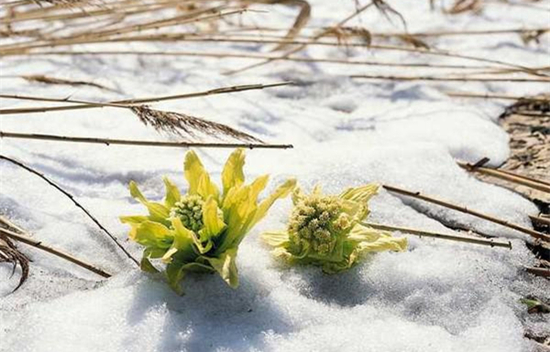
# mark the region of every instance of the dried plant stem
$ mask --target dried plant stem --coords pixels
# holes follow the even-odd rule
[[[364,79],[385,80],[408,81],[439,81],[478,82],[550,82],[549,78],[532,79],[534,78],[521,78],[511,77],[507,78],[499,77],[447,77],[425,76],[393,76],[371,75],[352,75],[349,77],[356,79]]]
[[[81,205],[73,196],[58,185],[52,181],[43,174],[15,159],[0,154],[0,159],[7,161],[18,166],[35,175],[39,177],[56,189],[69,199],[70,199],[72,203],[84,212],[88,218],[89,218],[106,234],[125,255],[137,265],[139,266],[139,262],[122,246],[115,236],[110,233],[86,208]],[[2,136],[2,132],[0,132],[0,137]]]
[[[125,108],[140,104],[153,103],[170,100],[185,99],[214,95],[232,93],[253,90],[258,90],[288,85],[293,84],[293,82],[281,82],[270,84],[255,84],[232,86],[218,88],[205,91],[174,95],[140,98],[113,101],[108,103],[93,103],[69,99],[62,99],[28,96],[16,95],[0,94],[0,98],[26,100],[70,103],[75,105],[56,106],[9,109],[0,109],[0,114],[33,113],[53,111],[70,110],[93,108],[97,108],[106,106],[113,107],[121,107]]]
[[[464,213],[469,214],[482,219],[507,227],[545,241],[550,241],[550,236],[546,235],[542,233],[505,220],[494,217],[474,210],[469,209],[466,207],[458,205],[439,199],[421,194],[420,192],[414,192],[388,185],[383,185],[383,188],[390,192],[399,194],[422,200]]]
[[[544,181],[545,180],[536,179],[522,175],[511,172],[507,170],[501,169],[497,170],[505,174],[526,180],[538,183],[550,187],[550,182]]]
[[[370,1],[370,3],[359,8],[352,14],[348,16],[339,22],[333,27],[324,29],[314,36],[310,42],[315,42],[319,39],[330,33],[334,28],[338,28],[340,27],[366,10],[370,7],[375,5],[376,0]],[[275,59],[270,59],[251,65],[235,70],[227,72],[227,74],[233,74],[243,72],[250,69],[259,67],[277,60],[280,58],[284,58],[301,51],[309,45],[309,43],[304,43],[295,48],[288,51],[286,53]],[[285,44],[289,44],[288,41],[284,41]]]
[[[475,244],[484,245],[494,247],[503,247],[507,248],[512,249],[512,246],[510,242],[503,242],[495,241],[491,239],[483,239],[471,237],[450,235],[446,234],[403,227],[401,227],[386,225],[369,222],[361,222],[361,224],[370,227],[377,229],[388,231],[399,231],[399,232],[412,234],[421,237],[429,237],[447,240],[470,243]]]
[[[68,142],[85,143],[109,145],[130,145],[137,146],[160,147],[167,147],[188,148],[192,147],[213,148],[222,148],[275,149],[288,149],[294,147],[290,144],[272,144],[250,143],[214,143],[192,142],[164,142],[140,140],[131,140],[85,137],[77,137],[53,135],[17,133],[0,131],[0,138],[14,138],[21,139],[44,140],[63,142]]]
[[[550,226],[550,219],[547,219],[542,217],[529,215],[529,218],[534,222],[548,226]]]
[[[457,162],[458,165],[468,171],[473,172],[477,172],[511,182],[539,190],[543,192],[550,193],[550,186],[546,185],[542,183],[537,180],[529,178],[524,176],[520,176],[513,174],[502,172],[501,170],[493,169],[485,167],[477,167],[471,164],[463,162]]]
[[[332,59],[308,57],[297,57],[291,56],[282,58],[274,55],[230,53],[220,52],[199,52],[177,51],[125,51],[121,50],[81,51],[56,51],[49,52],[32,52],[24,56],[40,56],[61,55],[65,56],[84,55],[129,55],[172,56],[184,56],[214,58],[226,58],[259,59],[276,59],[282,61],[286,61],[316,63],[375,66],[400,67],[451,69],[490,69],[495,67],[489,66],[457,65],[455,64],[433,64],[429,63],[385,62],[365,60]],[[523,72],[523,69],[507,69],[511,72]],[[535,71],[539,68],[533,68]]]
[[[512,100],[516,101],[519,100],[523,100],[537,102],[547,102],[549,99],[519,96],[505,95],[500,94],[482,93],[478,93],[456,92],[446,92],[444,93],[451,97],[472,98],[491,99]]]
[[[550,269],[543,268],[537,267],[525,267],[525,269],[527,272],[537,276],[545,277],[546,278],[550,278]]]
[[[28,236],[23,234],[19,234],[6,229],[0,228],[0,234],[17,241],[47,252],[52,254],[60,258],[64,259],[73,263],[79,266],[97,274],[105,278],[111,277],[112,275],[92,264],[86,262],[70,254],[63,251],[46,245],[41,242],[34,239]]]

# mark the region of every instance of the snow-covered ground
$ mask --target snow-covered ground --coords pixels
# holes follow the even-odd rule
[[[32,258],[30,278],[20,290],[10,294],[17,281],[9,266],[0,266],[0,351],[452,351],[507,352],[530,351],[533,345],[523,337],[525,327],[540,332],[550,330],[548,317],[530,316],[518,299],[529,293],[550,300],[549,281],[525,275],[521,267],[535,263],[534,255],[525,247],[525,235],[445,209],[396,197],[384,191],[372,201],[372,221],[451,233],[440,222],[459,224],[487,234],[511,238],[514,249],[508,250],[410,237],[410,249],[404,253],[383,253],[345,273],[329,277],[316,268],[288,268],[274,261],[258,237],[262,230],[283,228],[291,205],[288,198],[276,204],[267,218],[242,243],[238,258],[241,286],[233,291],[216,275],[192,276],[185,281],[186,296],[177,296],[161,280],[138,271],[72,203],[35,176],[2,161],[0,212],[33,233],[36,238],[86,259],[117,275],[101,282],[96,276],[47,254],[20,246]],[[157,109],[190,113],[234,126],[268,141],[294,144],[294,150],[249,150],[246,168],[249,178],[268,172],[273,175],[271,186],[294,174],[306,189],[319,181],[328,193],[369,182],[387,183],[437,196],[530,227],[528,215],[537,213],[536,207],[515,193],[477,180],[456,165],[456,158],[473,162],[488,156],[496,166],[508,157],[508,136],[495,122],[506,103],[450,98],[443,91],[457,91],[519,95],[548,91],[548,83],[441,83],[371,81],[346,78],[352,74],[432,75],[427,69],[286,62],[277,62],[230,77],[222,72],[252,63],[246,60],[148,56],[73,57],[1,58],[1,75],[45,74],[63,78],[89,80],[124,91],[124,95],[95,89],[31,84],[17,78],[1,78],[1,92],[105,101],[123,98],[175,94],[238,84],[297,81],[297,86],[154,104]],[[144,211],[129,195],[127,183],[135,179],[150,199],[163,196],[162,175],[168,175],[185,189],[182,166],[185,149],[87,145],[2,139],[0,152],[28,163],[70,191],[138,257],[141,248],[126,241],[127,229],[117,217]],[[130,111],[106,108],[30,115],[5,115],[0,119],[3,131],[135,139],[169,139],[142,125]],[[534,2],[541,10],[490,1],[481,14],[446,15],[429,11],[429,1],[390,1],[406,18],[409,31],[496,29],[548,26],[550,2]],[[431,38],[425,40],[435,48],[530,66],[550,66],[549,35],[541,36],[541,43],[525,46],[517,34]],[[305,57],[344,58],[347,53],[357,60],[396,62],[426,62],[426,56],[410,53],[311,46],[302,52]],[[331,26],[355,10],[353,0],[311,1],[313,7],[309,27]],[[147,50],[199,50],[226,51],[243,48],[244,44],[134,43],[115,48]],[[270,5],[268,13],[244,13],[243,20],[279,27],[292,24],[295,9]],[[364,26],[374,32],[402,30],[398,21],[391,24],[373,8],[350,25]],[[229,151],[202,150],[198,151],[217,180]],[[428,62],[480,65],[484,63],[433,56]],[[33,105],[29,102],[2,100],[2,108]]]

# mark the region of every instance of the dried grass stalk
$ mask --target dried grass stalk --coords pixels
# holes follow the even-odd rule
[[[534,238],[550,242],[550,236],[545,234],[499,218],[470,209],[469,208],[436,198],[422,194],[419,192],[415,192],[389,185],[383,185],[383,188],[390,192],[418,199],[435,204],[480,218],[515,230],[529,235]]]
[[[35,82],[47,84],[58,85],[81,86],[88,86],[98,88],[103,90],[114,91],[114,90],[99,84],[91,82],[85,81],[79,81],[63,79],[53,77],[44,75],[36,74],[38,75],[24,75],[20,77],[30,82]]]
[[[299,13],[296,19],[291,28],[287,33],[282,40],[283,42],[273,49],[273,51],[281,50],[287,47],[286,41],[291,41],[298,35],[302,28],[306,25],[310,18],[311,14],[311,6],[307,1],[303,0],[267,0],[268,3],[273,4],[284,4],[294,6],[298,6],[301,8]]]
[[[29,263],[30,261],[27,256],[22,253],[8,237],[0,233],[0,263],[8,263],[13,265],[12,275],[14,274],[17,266],[21,267],[21,276],[18,284],[12,292],[14,292],[19,289],[28,278],[29,274]]]
[[[210,121],[204,119],[181,113],[157,110],[153,109],[146,105],[134,106],[129,108],[139,118],[142,123],[153,127],[158,131],[174,133],[182,136],[186,134],[196,138],[197,132],[202,132],[213,136],[222,135],[232,137],[238,140],[251,142],[264,143],[263,141],[246,133],[237,130],[226,125]]]
[[[159,147],[165,147],[188,148],[192,147],[201,148],[245,148],[252,149],[256,148],[263,149],[291,149],[294,145],[288,144],[245,143],[223,143],[201,142],[166,142],[142,140],[113,139],[107,138],[83,137],[40,134],[34,134],[20,133],[0,131],[0,138],[8,138],[34,140],[42,140],[62,142],[87,143],[108,145],[129,145],[136,146]],[[5,157],[0,154],[0,159]]]

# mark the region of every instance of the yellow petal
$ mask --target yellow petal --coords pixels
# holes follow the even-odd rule
[[[339,197],[343,199],[357,202],[364,203],[368,202],[373,196],[377,194],[379,188],[378,184],[371,183],[364,186],[359,187],[355,188],[350,188],[343,192]]]
[[[293,190],[296,185],[296,179],[289,179],[275,190],[269,197],[260,203],[256,211],[256,213],[252,221],[247,225],[247,229],[250,229],[252,227],[264,217],[269,209],[273,204],[277,200],[285,197]]]
[[[196,194],[199,186],[199,182],[202,176],[206,172],[200,160],[194,151],[189,151],[186,155],[184,165],[184,174],[189,184],[189,189],[188,193],[192,195]]]
[[[208,239],[217,235],[224,229],[226,225],[223,221],[218,214],[218,205],[213,197],[209,197],[203,205],[203,218],[204,228],[206,231]]]
[[[245,177],[243,172],[243,168],[245,161],[245,154],[244,149],[240,148],[234,151],[229,157],[225,165],[222,173],[223,193],[225,198],[230,188],[241,185],[245,182]]]
[[[285,245],[289,240],[289,234],[283,231],[274,231],[272,232],[264,232],[261,237],[264,242],[269,245],[275,247],[279,247]]]
[[[207,257],[202,257],[210,263],[215,270],[219,273],[222,278],[230,287],[235,288],[238,286],[239,282],[238,277],[238,273],[236,265],[236,261],[237,249],[229,249],[223,253],[217,258]]]
[[[174,204],[180,200],[181,196],[180,192],[176,185],[167,177],[163,177],[163,180],[165,185],[166,191],[165,204],[167,208],[171,208],[175,205]]]
[[[218,200],[219,192],[219,191],[216,185],[212,182],[211,183],[210,177],[208,173],[204,172],[200,178],[197,190],[197,194],[198,194],[204,199],[206,199],[211,196]]]

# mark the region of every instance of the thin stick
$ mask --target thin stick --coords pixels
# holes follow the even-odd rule
[[[540,224],[547,225],[545,226],[550,226],[550,219],[547,219],[542,217],[529,215],[529,217],[533,222],[537,222]]]
[[[548,99],[519,96],[505,95],[500,94],[480,93],[455,92],[454,92],[445,92],[448,96],[455,97],[472,98],[491,99],[514,100],[520,100],[538,102],[547,102],[550,100]]]
[[[232,86],[218,88],[205,91],[174,95],[140,98],[114,101],[107,103],[88,103],[84,104],[80,101],[68,99],[63,99],[47,98],[27,96],[1,94],[0,98],[33,100],[74,103],[79,105],[61,106],[24,108],[14,109],[0,109],[0,114],[21,113],[33,113],[53,111],[70,110],[93,108],[108,106],[118,105],[117,107],[124,105],[135,105],[147,103],[153,103],[170,100],[185,99],[214,95],[232,93],[253,90],[257,90],[294,84],[291,82],[281,82],[270,84],[255,84]]]
[[[453,81],[466,82],[470,81],[475,82],[546,82],[550,83],[550,79],[543,78],[539,79],[525,78],[518,78],[512,77],[508,78],[496,77],[446,77],[424,76],[393,76],[371,75],[351,75],[350,78],[359,79],[389,80],[404,81]]]
[[[545,277],[546,278],[550,278],[550,269],[535,267],[525,267],[525,269],[527,272],[537,276]]]
[[[471,210],[463,206],[453,204],[449,202],[421,194],[420,192],[413,192],[397,187],[386,185],[382,187],[391,192],[422,200],[461,212],[504,226],[529,235],[535,238],[538,238],[550,242],[550,236],[546,235],[542,233],[505,220],[494,217],[477,211]]]
[[[531,178],[526,176],[510,172],[510,171],[502,169],[499,169],[500,172],[513,176],[527,180],[528,180],[542,184],[550,187],[550,182],[547,182],[543,180]]]
[[[471,172],[477,172],[511,182],[539,190],[543,192],[550,193],[550,187],[533,179],[528,178],[523,176],[519,177],[513,174],[505,173],[500,170],[493,169],[484,167],[477,167],[471,164],[463,162],[457,161],[457,164],[464,169]]]
[[[223,52],[200,52],[178,51],[125,51],[121,50],[81,51],[56,51],[47,52],[33,52],[26,54],[21,54],[27,57],[30,56],[45,56],[58,55],[63,56],[67,55],[71,56],[78,55],[136,55],[167,56],[182,56],[212,58],[238,58],[255,60],[262,59],[274,59],[282,61],[286,61],[316,63],[375,66],[402,67],[437,68],[448,69],[489,69],[493,66],[480,66],[466,65],[442,64],[395,62],[386,62],[366,60],[333,59],[309,57],[297,57],[291,56],[285,57],[281,57],[273,55]],[[508,69],[512,72],[523,72],[525,69]],[[534,68],[535,71],[540,68]]]
[[[130,140],[116,139],[85,137],[79,137],[52,135],[40,134],[32,134],[8,132],[0,131],[0,138],[12,138],[57,141],[60,142],[67,142],[86,143],[110,145],[129,145],[155,147],[167,147],[188,148],[192,147],[211,148],[245,148],[252,149],[256,148],[267,149],[286,149],[293,148],[293,145],[289,144],[272,144],[250,143],[214,143],[192,142],[164,142],[140,140]]]
[[[83,211],[105,234],[107,234],[116,245],[118,247],[123,251],[123,253],[137,265],[140,265],[138,261],[129,253],[107,229],[85,208],[69,193],[41,173],[26,165],[21,162],[6,156],[0,154],[0,158],[18,166],[36,175],[45,181],[50,185],[59,191],[73,202],[73,204]],[[0,138],[2,133],[0,131]]]
[[[431,237],[440,239],[456,241],[489,246],[494,247],[503,247],[507,248],[512,249],[511,242],[500,242],[489,239],[490,240],[463,236],[457,236],[440,233],[421,230],[414,229],[410,228],[393,226],[380,224],[369,222],[361,222],[362,225],[368,226],[377,229],[388,231],[397,231],[414,235],[421,237]]]
[[[111,277],[111,275],[103,270],[93,265],[75,257],[72,255],[63,251],[46,245],[41,242],[34,239],[25,235],[16,233],[6,229],[0,228],[0,234],[15,240],[22,243],[29,245],[52,254],[56,256],[71,262],[79,266],[97,274],[105,278]]]

